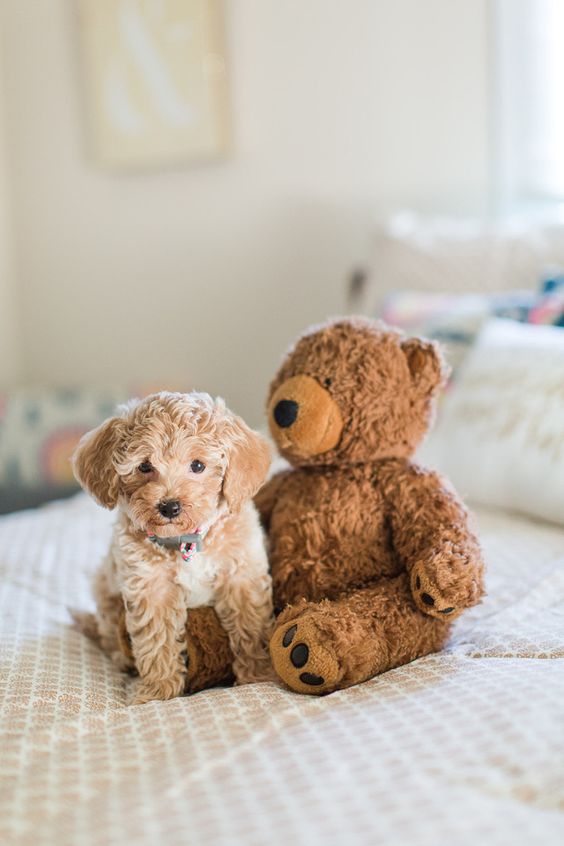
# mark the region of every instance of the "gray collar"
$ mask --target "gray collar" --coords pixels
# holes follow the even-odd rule
[[[161,538],[155,535],[148,535],[148,539],[157,544],[167,548],[176,549],[181,555],[184,562],[189,562],[194,555],[202,549],[203,534],[200,530],[195,533],[166,538]]]
[[[194,544],[197,552],[201,551],[203,540],[202,533],[193,533],[172,537],[162,538],[155,535],[148,535],[148,539],[160,546],[179,549],[182,544],[184,544],[188,546]]]

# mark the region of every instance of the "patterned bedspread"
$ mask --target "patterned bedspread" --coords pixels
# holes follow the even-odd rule
[[[166,703],[125,707],[126,680],[92,644],[71,628],[66,606],[90,607],[89,578],[108,542],[111,517],[83,497],[0,519],[0,674],[1,696],[0,773],[0,843],[5,844],[129,844],[309,844],[524,844],[564,844],[564,530],[500,513],[477,514],[489,567],[487,600],[457,623],[449,648],[355,688],[318,699],[295,695],[273,684],[214,690]]]

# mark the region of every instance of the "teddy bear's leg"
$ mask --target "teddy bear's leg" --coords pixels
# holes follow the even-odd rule
[[[214,610],[208,606],[189,610],[186,629],[187,655],[188,653],[186,692],[192,693],[216,686],[231,684],[234,680],[232,667],[233,663],[233,655],[230,647],[228,635],[222,627]]]
[[[277,674],[293,690],[300,693],[323,694],[359,683],[387,670],[400,666],[426,654],[439,650],[445,643],[450,626],[449,621],[432,618],[417,609],[412,597],[407,573],[398,577],[358,590],[335,601],[324,600],[318,603],[305,602],[288,608],[280,615],[270,642],[271,657]]]

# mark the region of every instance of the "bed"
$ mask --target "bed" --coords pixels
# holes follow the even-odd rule
[[[227,844],[381,844],[455,842],[459,844],[554,844],[564,842],[564,529],[491,509],[474,515],[488,561],[488,595],[482,604],[457,621],[448,648],[357,687],[322,698],[301,697],[271,683],[213,690],[168,702],[126,708],[126,686],[131,683],[94,646],[71,626],[67,606],[92,608],[88,581],[107,545],[112,517],[81,494],[70,500],[0,518],[0,672],[2,699],[0,754],[0,841],[4,844]]]
[[[81,494],[70,500],[0,518],[0,674],[2,693],[0,756],[0,843],[72,846],[211,844],[348,844],[485,844],[491,846],[564,844],[564,527],[490,507],[473,509],[487,564],[487,597],[456,622],[447,649],[353,688],[320,698],[298,696],[273,683],[213,690],[168,702],[126,707],[126,686],[132,682],[72,627],[67,607],[92,608],[88,580],[107,546],[112,518]],[[484,293],[514,287],[531,289],[550,262],[564,267],[564,230],[494,237],[448,229],[429,229],[404,219],[376,237],[373,281],[358,282],[354,309],[370,313],[385,293],[415,285],[419,291],[469,291],[478,282]],[[546,505],[552,489],[540,490],[536,457],[530,458],[529,499]]]

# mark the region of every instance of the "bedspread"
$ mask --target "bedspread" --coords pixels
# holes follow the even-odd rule
[[[487,598],[456,623],[448,648],[359,686],[321,698],[302,697],[271,683],[213,690],[168,702],[126,708],[126,685],[130,683],[93,644],[71,627],[67,607],[92,608],[89,579],[108,543],[112,518],[81,494],[70,501],[0,519],[0,716],[0,841],[4,844],[204,844],[437,844],[564,844],[564,530],[495,511],[477,513],[477,523],[488,561]]]

